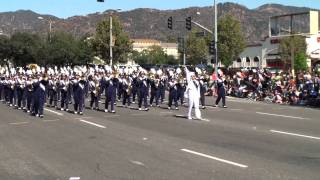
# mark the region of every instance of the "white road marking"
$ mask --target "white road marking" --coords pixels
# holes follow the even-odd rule
[[[227,160],[223,159],[208,155],[201,153],[186,149],[181,149],[181,151],[187,152],[193,154],[204,157],[215,160],[221,162],[225,163],[239,167],[244,168],[248,168],[248,166],[246,165],[241,164],[237,163]]]
[[[144,137],[143,140],[145,141],[149,139]]]
[[[103,116],[106,118],[119,117],[121,115],[110,115],[108,116]]]
[[[206,108],[215,109],[219,110],[219,108],[217,107],[210,106],[206,106]]]
[[[242,111],[242,109],[231,109],[229,110],[236,111]]]
[[[80,119],[80,121],[94,126],[102,128],[106,128],[106,127],[92,122]]]
[[[290,116],[277,114],[266,113],[262,112],[256,112],[257,114],[266,115],[272,116],[283,117],[287,118],[298,119],[309,120],[309,118],[298,117],[294,116]]]
[[[173,112],[160,112],[160,114],[173,114]]]
[[[28,124],[30,122],[18,122],[16,123],[10,123],[8,124],[15,125],[19,125]]]
[[[53,122],[60,121],[60,119],[55,119],[51,120],[43,120],[43,122]]]
[[[311,136],[300,134],[293,133],[281,131],[274,130],[270,130],[270,132],[275,133],[284,134],[294,136],[303,137],[313,139],[320,140],[320,137]]]
[[[141,166],[145,166],[145,164],[141,162],[137,161],[130,161],[131,163]]]
[[[63,114],[49,109],[45,108],[43,109],[45,110],[52,113],[59,115],[59,116],[63,116]]]
[[[80,177],[70,177],[69,180],[80,180]]]
[[[209,122],[211,121],[209,119],[208,119],[203,118],[198,120],[202,121]]]
[[[145,114],[139,113],[141,114],[129,114],[132,116],[143,116],[147,114]]]
[[[74,118],[77,119],[92,119],[94,117],[80,117],[78,118]]]

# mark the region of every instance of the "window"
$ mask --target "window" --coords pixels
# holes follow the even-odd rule
[[[238,63],[241,63],[241,59],[239,57],[237,60]]]
[[[249,57],[246,57],[246,62],[249,63],[251,62],[249,61],[251,61]]]
[[[259,58],[257,57],[255,57],[254,60],[254,62],[259,62]]]

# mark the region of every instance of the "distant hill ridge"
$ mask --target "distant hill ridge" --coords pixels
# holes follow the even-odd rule
[[[166,41],[169,39],[175,38],[185,33],[185,24],[182,22],[178,23],[174,23],[174,30],[170,31],[167,27],[167,19],[169,16],[173,16],[175,20],[183,20],[188,16],[192,16],[194,20],[208,27],[212,27],[213,23],[213,7],[191,7],[187,8],[174,10],[162,10],[142,8],[132,10],[118,13],[125,30],[129,33],[131,38],[148,38]],[[75,16],[64,19],[49,15],[41,15],[29,10],[21,10],[13,12],[8,12],[0,13],[0,30],[5,34],[12,34],[15,32],[23,32],[40,33],[44,34],[48,32],[48,22],[37,17],[43,17],[45,20],[50,18],[53,22],[53,30],[64,31],[69,32],[77,36],[94,33],[96,24],[104,18],[108,17],[108,10],[102,13],[96,13],[80,16]],[[288,6],[277,4],[266,4],[254,9],[249,9],[245,6],[233,3],[224,3],[218,5],[219,16],[229,13],[235,15],[240,21],[248,43],[252,43],[257,42],[268,35],[268,22],[269,16],[290,13],[307,11],[311,9],[309,8]],[[200,15],[196,14],[200,11]]]

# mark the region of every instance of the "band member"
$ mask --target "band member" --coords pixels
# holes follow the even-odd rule
[[[57,90],[59,85],[57,80],[51,76],[49,80],[48,88],[49,100],[49,104],[52,108],[53,107],[57,108],[57,99],[58,101],[57,94]]]
[[[75,79],[72,81],[72,85],[74,92],[74,114],[84,115],[83,114],[84,105],[85,99],[85,87],[86,81],[84,77],[83,76],[80,80],[80,76],[77,74]]]
[[[105,79],[106,80],[105,85],[105,94],[106,98],[105,105],[105,112],[109,112],[108,107],[109,109],[109,103],[111,107],[111,113],[115,113],[115,108],[114,108],[116,97],[116,93],[118,85],[118,78],[114,77],[114,75],[110,75],[109,78]]]
[[[205,95],[207,91],[207,83],[205,79],[203,78],[205,77],[200,77],[199,81],[200,85],[200,100],[201,108],[204,109],[205,109]]]
[[[45,117],[44,116],[43,114],[45,101],[46,91],[46,86],[48,82],[46,78],[47,77],[44,77],[39,79],[41,80],[33,84],[34,88],[33,99],[33,115],[37,116],[41,118]]]
[[[129,107],[131,104],[130,98],[132,91],[132,82],[131,78],[127,75],[126,76],[122,81],[123,93],[123,100],[122,105],[126,107]]]
[[[144,71],[141,71],[140,73],[140,77],[139,77],[137,82],[138,92],[138,99],[139,97],[138,103],[138,107],[141,112],[142,108],[142,103],[144,103],[144,110],[148,111],[149,110],[148,105],[147,98],[148,98],[150,83],[150,81],[146,76]]]
[[[226,103],[225,92],[225,88],[224,84],[223,75],[221,71],[220,72],[219,74],[218,72],[217,83],[217,92],[218,96],[215,103],[215,106],[218,107],[218,105],[221,99],[222,99],[222,104],[224,108],[227,108]]]
[[[23,105],[22,100],[23,102],[23,97],[25,85],[25,79],[24,81],[23,76],[21,76],[16,80],[16,84],[17,100],[17,105],[19,110],[21,110],[23,106],[21,105]]]
[[[160,91],[160,80],[158,75],[156,75],[154,79],[153,77],[150,82],[151,91],[150,96],[150,106],[154,105],[153,104],[154,99],[155,100],[156,106],[159,107]]]
[[[91,98],[90,103],[90,107],[93,111],[93,104],[95,105],[95,109],[98,110],[99,110],[99,106],[100,94],[100,84],[99,80],[95,78],[96,79],[92,79],[89,83],[89,87]]]
[[[61,97],[61,111],[69,111],[68,107],[69,103],[68,94],[68,87],[70,82],[68,77],[66,76],[68,75],[62,75],[62,79],[59,81],[59,85],[61,86],[59,86]]]
[[[118,84],[117,91],[118,101],[120,101],[123,94],[124,89],[122,85],[123,85],[122,82],[123,79],[123,75],[120,75],[119,79],[118,77],[119,82]]]
[[[172,77],[168,84],[169,92],[169,96],[168,109],[170,110],[173,103],[174,101],[175,109],[178,110],[178,83],[174,77]]]
[[[132,103],[135,104],[136,99],[138,90],[138,86],[137,81],[138,83],[138,78],[135,72],[134,72],[132,76],[131,75],[132,81],[132,94],[131,92],[132,96]]]
[[[165,98],[165,94],[167,87],[167,77],[165,75],[161,75],[159,87],[160,95],[160,101],[162,105],[163,103]]]
[[[26,109],[27,113],[30,113],[32,108],[33,102],[32,103],[33,99],[33,93],[34,89],[33,84],[33,80],[31,76],[29,76],[26,82],[26,87],[24,91],[24,96],[26,103]]]
[[[184,103],[184,96],[186,88],[186,83],[184,78],[182,77],[180,77],[177,85],[177,98],[178,102],[180,99],[180,104],[183,105]]]
[[[4,89],[4,83],[3,85],[5,78],[2,76],[0,76],[0,101],[3,101],[3,97],[4,91],[3,93]]]
[[[7,102],[11,108],[12,105],[13,107],[14,92],[15,86],[15,82],[13,77],[12,77],[8,80],[7,84],[8,82],[7,87]]]
[[[185,69],[187,78],[187,82],[188,84],[186,89],[186,93],[188,97],[189,101],[188,115],[188,119],[192,119],[192,110],[194,106],[195,111],[195,115],[197,119],[201,119],[201,113],[199,108],[200,90],[200,85],[198,81],[196,79],[195,73],[193,72],[189,72],[189,71],[186,66],[186,68]]]

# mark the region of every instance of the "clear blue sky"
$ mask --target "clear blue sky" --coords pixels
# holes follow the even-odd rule
[[[168,9],[172,9],[183,8],[193,6],[210,6],[213,4],[213,0],[107,0],[103,3],[99,3],[94,0],[0,0],[0,12],[15,11],[20,9],[31,10],[41,14],[49,14],[54,15],[61,18],[65,18],[76,15],[83,15],[97,12],[101,12],[107,9],[116,9],[129,10],[137,8],[147,8]],[[255,8],[261,5],[268,3],[277,3],[286,5],[301,6],[310,7],[320,9],[320,0],[228,0],[217,0],[217,2],[235,2],[246,6],[249,8]]]

